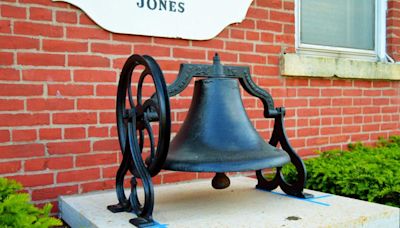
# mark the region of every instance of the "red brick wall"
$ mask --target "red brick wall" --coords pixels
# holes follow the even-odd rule
[[[262,87],[272,93],[278,106],[287,106],[287,131],[293,145],[301,155],[311,155],[313,151],[345,147],[349,141],[373,142],[380,136],[399,134],[400,81],[349,80],[283,77],[279,75],[279,58],[283,52],[294,52],[294,0],[255,0],[244,23],[229,26],[215,39],[208,41],[194,41],[112,34],[98,27],[79,9],[64,3],[54,3],[49,0],[1,0],[0,8],[0,175],[16,179],[22,182],[37,203],[54,202],[59,194],[70,194],[114,187],[114,175],[121,159],[116,134],[114,107],[118,75],[126,58],[132,53],[153,55],[161,65],[169,84],[173,81],[181,62],[210,63],[215,52],[221,54],[224,64],[250,65],[254,80]],[[389,13],[389,48],[393,57],[399,60],[399,1],[391,1]],[[259,131],[267,137],[270,133],[271,122],[262,119],[262,103],[246,95],[244,99],[249,115]],[[190,101],[190,87],[181,97],[172,99],[174,131],[178,129]],[[209,176],[202,174],[164,172],[153,180],[158,183]]]

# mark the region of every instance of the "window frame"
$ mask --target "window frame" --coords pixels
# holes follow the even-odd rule
[[[375,44],[374,50],[365,50],[361,49],[349,48],[330,46],[310,44],[301,43],[300,37],[301,21],[301,0],[295,0],[295,47],[297,53],[302,54],[317,56],[323,56],[341,58],[346,58],[363,60],[374,61],[386,61],[386,22],[387,0],[375,0]]]

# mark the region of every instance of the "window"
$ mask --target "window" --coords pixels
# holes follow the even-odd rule
[[[298,52],[308,54],[361,59],[375,60],[379,59],[384,60],[386,53],[386,37],[386,0],[296,0],[296,47]]]

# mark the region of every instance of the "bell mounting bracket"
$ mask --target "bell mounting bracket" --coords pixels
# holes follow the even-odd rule
[[[133,212],[137,216],[129,221],[137,227],[144,227],[156,224],[152,216],[154,205],[154,192],[152,178],[158,174],[162,168],[167,156],[170,141],[171,127],[171,119],[169,97],[176,96],[188,87],[193,77],[210,78],[233,78],[238,79],[241,85],[246,92],[262,101],[264,108],[264,118],[274,118],[274,130],[268,143],[275,147],[279,144],[289,154],[291,163],[297,168],[297,180],[293,183],[289,183],[285,180],[280,167],[277,167],[273,180],[267,180],[261,169],[256,171],[258,182],[256,188],[267,190],[272,190],[280,186],[285,193],[296,197],[307,198],[312,196],[303,192],[307,176],[304,164],[290,144],[284,129],[284,121],[285,111],[283,107],[275,108],[272,96],[266,91],[255,84],[251,77],[249,68],[238,66],[222,66],[218,54],[215,54],[212,65],[200,64],[181,64],[177,78],[171,85],[167,86],[162,72],[156,61],[150,56],[133,55],[128,58],[122,70],[118,84],[116,116],[119,142],[123,157],[122,161],[116,175],[116,188],[118,204],[108,206],[109,210],[115,213],[120,212]],[[145,77],[150,77],[154,83],[155,92],[151,97],[144,101],[142,96]],[[130,182],[131,191],[129,197],[125,196],[124,185],[125,176],[129,171],[132,175]],[[142,69],[137,85],[132,84],[133,72],[139,65]],[[148,153],[144,153],[144,143],[145,139],[149,140],[150,148]],[[140,202],[138,190],[140,184],[144,192],[144,199]],[[154,124],[158,124],[158,135],[154,134],[153,128]],[[137,92],[135,97],[133,93],[135,88]],[[148,138],[144,137],[147,132]]]

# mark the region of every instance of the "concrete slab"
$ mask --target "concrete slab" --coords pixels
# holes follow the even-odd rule
[[[374,227],[399,228],[400,209],[396,208],[309,190],[305,192],[314,194],[314,198],[305,200],[287,196],[280,191],[267,192],[255,189],[256,179],[242,177],[231,178],[231,187],[223,190],[213,190],[209,180],[156,186],[155,191],[155,206],[154,217],[159,224],[164,224],[169,227],[308,227]],[[61,217],[72,227],[110,227],[114,228],[121,227],[133,227],[128,221],[135,216],[129,213],[123,213],[113,214],[106,209],[107,205],[116,203],[117,199],[114,191],[104,191],[72,196],[64,196],[59,199]]]

